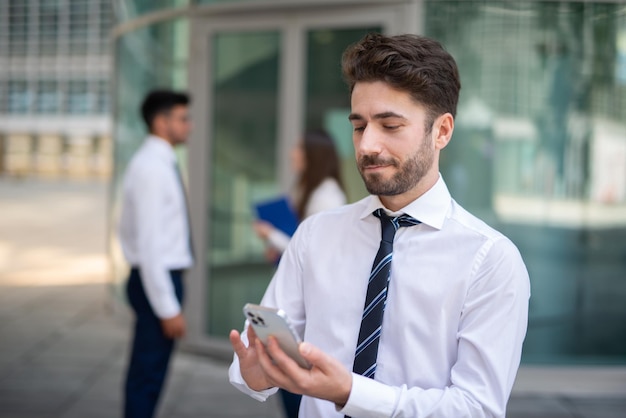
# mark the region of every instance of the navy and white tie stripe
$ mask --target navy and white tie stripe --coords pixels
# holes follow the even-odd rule
[[[419,221],[405,214],[397,217],[391,217],[386,214],[383,209],[377,209],[373,214],[380,219],[382,232],[380,246],[375,258],[369,280],[355,356],[353,372],[373,379],[376,371],[378,346],[382,329],[382,323],[384,311],[386,305],[388,285],[391,273],[391,265],[393,250],[393,242],[396,231],[400,228],[419,224]]]

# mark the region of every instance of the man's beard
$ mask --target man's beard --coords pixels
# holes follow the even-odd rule
[[[430,148],[428,138],[424,138],[423,143],[420,149],[403,163],[393,158],[385,159],[370,155],[365,155],[360,158],[358,162],[358,168],[367,190],[371,194],[381,196],[392,196],[404,193],[415,187],[419,182],[429,171],[434,161],[434,150]],[[385,180],[382,175],[378,173],[364,174],[365,168],[374,165],[390,165],[399,169],[389,180]]]
[[[187,139],[187,137],[182,136],[175,130],[171,128],[169,128],[168,133],[170,141],[174,146],[179,145],[186,143]]]

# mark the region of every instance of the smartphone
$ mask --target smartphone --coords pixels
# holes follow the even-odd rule
[[[283,310],[248,303],[243,307],[243,311],[246,318],[263,344],[267,346],[268,336],[274,336],[285,353],[298,363],[302,367],[307,369],[311,368],[310,364],[300,355],[298,348],[301,340],[290,324],[286,314]]]

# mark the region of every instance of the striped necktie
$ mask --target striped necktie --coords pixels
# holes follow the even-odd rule
[[[379,249],[375,258],[369,280],[362,319],[354,361],[353,372],[373,379],[376,371],[378,347],[381,333],[383,316],[387,298],[387,292],[391,271],[391,264],[393,249],[393,242],[396,231],[401,227],[416,225],[421,222],[405,214],[397,217],[390,217],[381,209],[377,209],[373,214],[380,219],[382,230],[382,236]]]

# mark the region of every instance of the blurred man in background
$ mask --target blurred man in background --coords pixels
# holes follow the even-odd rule
[[[181,306],[183,298],[183,273],[193,265],[193,256],[187,199],[177,163],[174,147],[185,143],[190,133],[189,105],[190,99],[186,94],[167,90],[155,90],[146,96],[141,107],[141,113],[149,134],[128,165],[123,183],[122,211],[120,226],[120,237],[123,250],[131,269],[127,285],[127,296],[136,318],[131,352],[125,384],[125,399],[124,414],[126,418],[148,418],[153,416],[162,390],[175,340],[185,336],[186,325]]]

